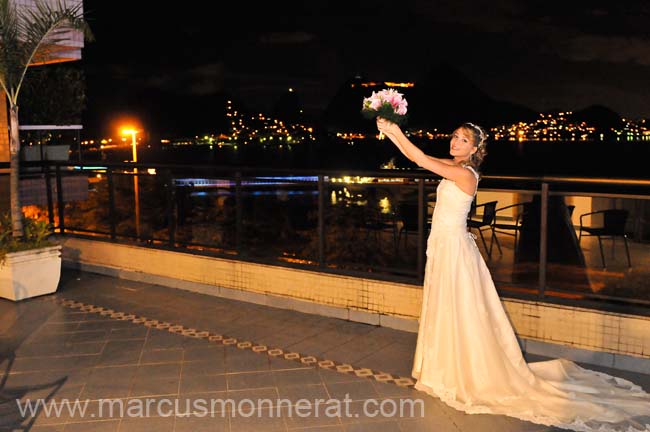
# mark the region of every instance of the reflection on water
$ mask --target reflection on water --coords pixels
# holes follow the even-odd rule
[[[382,214],[391,214],[393,210],[393,199],[390,193],[377,191],[378,186],[377,181],[389,180],[387,186],[393,186],[405,180],[401,179],[381,179],[370,177],[352,177],[332,178],[324,177],[330,191],[330,202],[332,206],[345,204],[345,205],[368,206],[379,209]],[[257,177],[240,181],[242,197],[275,197],[282,202],[303,197],[310,199],[318,194],[318,176],[274,176],[270,177]],[[180,178],[173,180],[178,188],[186,188],[190,189],[189,196],[204,199],[235,196],[236,181],[227,179],[193,178]]]
[[[561,175],[568,176],[648,178],[646,161],[650,155],[650,141],[581,142],[561,141],[489,141],[487,148],[488,153],[483,166],[484,173],[488,175]],[[146,163],[207,164],[226,166],[275,167],[341,170],[345,169],[376,170],[394,157],[399,168],[416,169],[415,165],[403,158],[397,149],[370,141],[353,146],[336,147],[333,143],[320,142],[323,152],[316,151],[304,160],[299,157],[284,159],[285,152],[266,151],[261,154],[251,154],[249,158],[243,154],[233,158],[233,152],[229,149],[211,151],[198,147],[185,147],[164,151],[160,149],[143,149],[138,159]],[[449,140],[415,140],[426,154],[436,157],[449,158]],[[131,148],[126,151],[107,152],[106,162],[120,162],[130,159]],[[93,153],[83,156],[84,161],[101,160]],[[630,159],[629,154],[637,156]]]
[[[286,196],[297,196],[318,195],[318,191],[286,190],[279,189],[274,191],[244,191],[241,193],[245,196],[275,196],[281,200],[286,200]],[[195,191],[190,193],[190,196],[202,197],[219,196],[234,196],[235,192],[224,190],[220,190],[218,191]]]

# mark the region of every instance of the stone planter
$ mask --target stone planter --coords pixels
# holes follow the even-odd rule
[[[4,262],[0,266],[0,297],[15,301],[52,293],[57,290],[61,272],[61,245],[55,245],[42,248],[10,253],[6,255]]]

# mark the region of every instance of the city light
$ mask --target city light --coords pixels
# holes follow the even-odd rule
[[[137,144],[136,135],[138,131],[134,129],[128,128],[123,128],[122,130],[122,134],[125,135],[130,135],[132,139],[131,143],[132,149],[132,159],[134,163],[137,163]]]
[[[227,129],[220,132],[193,134],[189,136],[160,139],[159,143],[164,147],[194,147],[203,146],[212,150],[225,149],[235,150],[242,146],[258,146],[264,149],[290,151],[301,145],[316,142],[317,133],[313,127],[296,122],[288,122],[262,113],[246,114],[235,108],[232,101],[228,101],[226,107]],[[575,113],[567,111],[538,114],[536,119],[503,124],[489,129],[490,142],[507,141],[524,142],[528,141],[557,142],[650,141],[650,122],[643,120],[621,119],[621,125],[613,128],[599,128],[587,121],[576,119]],[[139,128],[131,125],[138,124],[131,119],[127,119],[129,126],[120,128],[120,136],[116,138],[102,137],[93,140],[89,139],[79,142],[85,152],[104,151],[131,146],[133,162],[137,162],[137,149]],[[364,141],[377,139],[377,135],[353,130],[328,131],[328,136],[350,146],[359,145]],[[405,128],[404,133],[413,139],[430,141],[450,139],[451,130],[428,129],[420,128]],[[368,82],[356,85],[374,86],[383,84],[387,85],[408,87],[413,83],[379,82]]]
[[[136,237],[139,238],[140,236],[140,210],[139,189],[138,172],[137,167],[134,167],[133,174],[134,172],[133,181],[134,193],[136,232]],[[133,163],[138,163],[137,150],[137,143],[136,134],[139,132],[135,129],[131,128],[122,128],[122,134],[131,136],[132,155],[132,159]]]

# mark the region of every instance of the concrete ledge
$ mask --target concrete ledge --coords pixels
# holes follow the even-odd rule
[[[650,375],[650,360],[645,359],[621,354],[614,354],[614,364],[613,368],[622,370],[626,370]]]
[[[614,367],[614,354],[605,352],[585,350],[580,348],[556,344],[535,340],[526,340],[524,350],[528,353],[546,356],[556,358],[563,358],[574,361],[579,362],[604,366],[610,367]]]
[[[405,331],[413,333],[417,333],[419,330],[419,325],[417,320],[411,319],[402,318],[389,315],[380,315],[379,325],[391,328],[398,330]]]
[[[371,325],[380,325],[380,314],[376,313],[372,313],[364,311],[351,309],[349,311],[349,320],[363,323]]]
[[[562,358],[576,362],[607,367],[639,373],[650,374],[650,359],[620,354],[609,353],[598,351],[591,351],[579,348],[555,344],[536,340],[524,339],[519,339],[523,350],[527,353],[554,358]]]

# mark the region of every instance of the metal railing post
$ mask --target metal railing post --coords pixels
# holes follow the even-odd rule
[[[236,186],[235,184],[236,201],[236,250],[239,255],[243,254],[242,246],[243,246],[242,238],[243,230],[242,219],[243,215],[243,211],[242,192],[241,188],[242,184],[242,174],[238,171],[236,174]]]
[[[46,187],[46,193],[48,210],[48,214],[49,224],[53,227],[55,222],[54,207],[52,189],[52,184],[50,174],[50,167],[48,162],[46,162],[44,167],[44,171]]]
[[[116,240],[116,215],[115,204],[114,189],[113,172],[111,168],[109,167],[106,172],[107,174],[108,196],[109,204],[109,214],[110,236],[111,240]]]
[[[166,202],[166,215],[168,226],[168,231],[169,245],[173,248],[175,245],[176,222],[174,201],[175,195],[175,187],[174,180],[171,173],[169,169],[165,171]]]
[[[547,282],[547,258],[548,210],[549,184],[545,182],[542,183],[541,198],[540,232],[539,268],[539,281],[538,285],[540,298],[545,296],[545,290]]]
[[[55,170],[56,174],[57,196],[57,201],[59,221],[59,233],[64,235],[65,231],[64,210],[63,191],[61,173],[60,165],[58,163]]]
[[[325,193],[324,176],[319,174],[318,179],[318,248],[318,262],[320,267],[324,267],[326,263],[325,262]]]
[[[418,231],[417,254],[417,272],[418,278],[424,279],[425,242],[425,226],[426,198],[424,184],[424,177],[417,180],[418,184]]]

